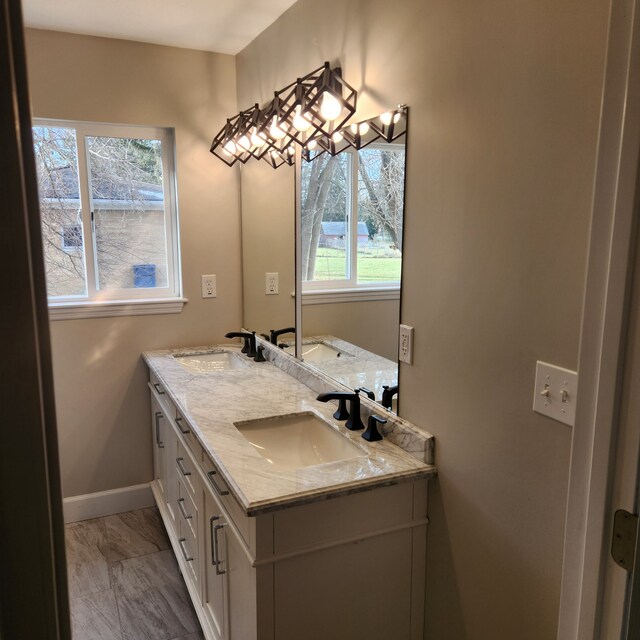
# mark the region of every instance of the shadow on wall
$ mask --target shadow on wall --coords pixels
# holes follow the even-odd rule
[[[439,478],[429,479],[428,490],[428,511],[430,524],[437,520],[439,527],[428,526],[427,533],[426,603],[425,610],[425,638],[435,638],[434,632],[447,629],[446,637],[438,636],[438,640],[462,640],[468,636],[465,632],[459,588],[457,583],[455,566],[448,526],[444,509]],[[446,611],[430,606],[430,594],[438,593],[437,600],[447,602]],[[438,619],[442,614],[446,615],[446,620]]]

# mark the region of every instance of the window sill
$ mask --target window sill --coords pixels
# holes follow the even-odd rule
[[[370,288],[328,289],[322,290],[308,290],[302,292],[302,305],[308,305],[370,301],[400,300],[400,287],[372,287]]]
[[[49,320],[60,320],[128,316],[169,314],[180,313],[187,300],[186,298],[170,298],[166,299],[131,300],[123,301],[116,300],[110,301],[49,303]]]

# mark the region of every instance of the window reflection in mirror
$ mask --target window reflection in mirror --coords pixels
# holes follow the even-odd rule
[[[324,154],[302,165],[302,218],[301,231],[302,257],[301,262],[303,291],[366,287],[379,285],[400,287],[401,275],[405,151],[404,144],[376,144],[357,151],[349,150],[335,156]]]

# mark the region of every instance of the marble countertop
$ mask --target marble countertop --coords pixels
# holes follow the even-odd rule
[[[330,357],[312,361],[306,361],[308,365],[316,368],[332,378],[352,389],[364,387],[373,391],[378,402],[382,399],[383,385],[396,386],[398,382],[398,364],[392,361],[332,335],[303,336],[303,346],[320,343],[332,346],[343,353],[342,357]]]
[[[251,515],[397,483],[408,479],[432,477],[436,472],[435,468],[386,440],[370,443],[361,438],[362,431],[351,432],[332,417],[336,402],[319,403],[313,390],[270,362],[257,363],[238,352],[240,348],[230,345],[146,352],[142,356],[165,388],[166,392],[183,415],[207,453],[215,463],[228,486],[247,515]],[[312,412],[354,443],[363,452],[358,457],[319,465],[293,469],[276,466],[263,458],[233,424],[237,422],[299,413]],[[173,356],[221,352],[234,350],[247,367],[215,372],[187,371]]]

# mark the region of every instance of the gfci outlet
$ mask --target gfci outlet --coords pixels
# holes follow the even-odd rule
[[[399,353],[398,357],[401,362],[408,364],[412,364],[413,338],[413,328],[407,325],[401,324],[399,332]]]
[[[268,295],[277,295],[279,292],[279,275],[276,271],[275,273],[265,273],[266,279],[266,284],[265,293]]]
[[[536,374],[534,394],[533,410],[554,419],[574,427],[578,384],[578,376],[576,372],[543,362],[537,360],[536,367]]]
[[[202,298],[214,298],[217,296],[216,279],[216,275],[202,275],[201,280]]]

